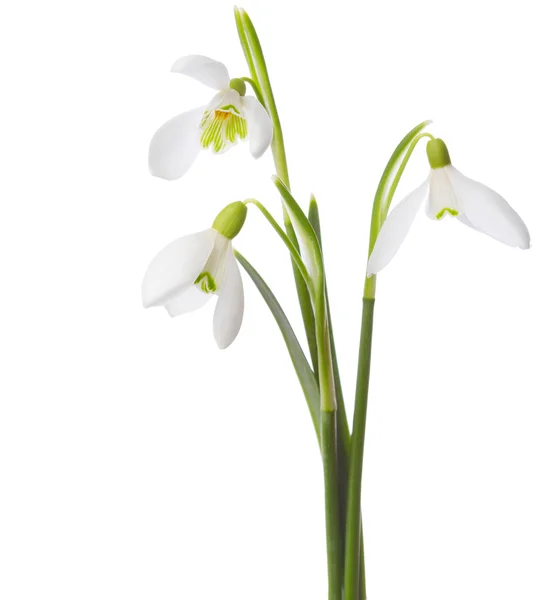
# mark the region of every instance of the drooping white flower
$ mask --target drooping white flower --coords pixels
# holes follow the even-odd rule
[[[426,214],[430,219],[439,221],[446,215],[455,217],[462,223],[507,245],[526,249],[530,248],[530,236],[526,226],[520,217],[499,194],[482,184],[466,177],[452,166],[448,150],[444,142],[440,138],[428,141],[427,150],[431,171],[426,181],[404,199],[390,212],[379,233],[368,262],[367,275],[369,277],[383,269],[394,257],[406,236],[422,204],[426,199]]]
[[[184,175],[194,162],[200,150],[210,148],[212,152],[219,154],[225,152],[239,141],[249,139],[250,152],[254,158],[259,158],[271,144],[273,133],[272,121],[263,105],[254,97],[245,95],[247,87],[242,79],[230,79],[227,69],[222,63],[200,55],[191,55],[178,59],[171,68],[172,72],[185,74],[218,91],[207,106],[194,109],[179,115],[166,122],[155,134],[151,141],[149,151],[149,169],[153,175],[169,180],[177,179]]]
[[[227,348],[237,336],[242,323],[244,308],[244,294],[241,276],[232,246],[232,240],[239,232],[245,220],[247,208],[242,202],[236,202],[227,206],[216,218],[211,228],[177,239],[164,248],[152,261],[145,274],[142,286],[142,299],[144,307],[164,306],[171,318],[203,307],[213,295],[218,296],[213,322],[213,329],[215,340],[221,349]]]

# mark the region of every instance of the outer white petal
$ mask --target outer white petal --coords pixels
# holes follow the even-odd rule
[[[163,124],[153,137],[150,143],[148,162],[151,174],[168,180],[176,180],[185,174],[194,162],[201,148],[200,141],[200,131],[199,126],[204,110],[202,106],[175,117]]]
[[[203,293],[197,286],[193,285],[186,289],[179,294],[175,296],[165,304],[165,307],[170,316],[173,317],[196,310],[206,304],[213,294]]]
[[[244,115],[247,121],[250,152],[254,158],[259,158],[271,144],[273,135],[273,125],[270,117],[263,105],[254,97],[250,96],[246,96],[242,98],[244,110]]]
[[[214,247],[217,231],[211,228],[204,231],[186,236],[178,239],[168,245],[153,259],[146,272],[142,285],[142,299],[144,307],[163,305],[167,304],[193,285],[201,271]]]
[[[514,211],[503,197],[483,184],[468,178],[451,166],[447,172],[466,219],[459,219],[467,225],[466,218],[471,227],[490,236],[495,239],[508,245],[525,249],[530,248],[530,236],[526,226],[518,214]]]
[[[189,55],[181,58],[176,61],[171,68],[171,72],[181,73],[189,76],[197,80],[205,85],[214,89],[220,90],[229,87],[230,78],[226,66],[222,63],[201,55]]]
[[[428,188],[428,179],[412,192],[395,207],[390,213],[386,219],[379,233],[370,257],[368,262],[367,275],[369,277],[383,269],[394,257],[406,236],[414,220],[419,209],[427,194]]]
[[[242,281],[239,269],[230,244],[229,245],[225,269],[225,275],[223,283],[219,292],[219,296],[214,315],[213,326],[214,335],[216,342],[220,349],[225,349],[232,343],[238,334],[242,323],[244,308],[244,295]]]

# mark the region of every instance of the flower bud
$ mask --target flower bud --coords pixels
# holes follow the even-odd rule
[[[451,164],[449,152],[443,140],[438,138],[428,141],[426,148],[429,163],[432,169],[437,169],[442,168]]]
[[[230,240],[237,236],[244,224],[247,213],[247,207],[242,201],[237,201],[228,205],[218,214],[213,223],[212,226],[216,231],[225,237]]]
[[[238,92],[240,96],[244,96],[246,93],[246,85],[244,81],[242,79],[238,78],[234,78],[230,80],[229,86],[237,92]]]

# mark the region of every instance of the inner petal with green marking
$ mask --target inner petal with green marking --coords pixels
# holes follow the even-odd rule
[[[224,236],[218,233],[214,245],[213,249],[201,272],[195,280],[194,283],[198,290],[206,294],[218,294],[222,285],[225,273],[225,268],[227,252],[232,250],[230,246],[230,241]]]
[[[210,273],[206,272],[202,272],[197,278],[194,283],[205,293],[212,293],[216,291],[217,287],[216,283],[214,279]]]
[[[231,146],[237,143],[238,139],[243,140],[248,136],[247,123],[235,106],[230,104],[214,109],[206,110],[200,123],[201,133],[200,141],[203,148],[211,148],[212,152],[219,153],[226,150]]]
[[[457,196],[450,180],[449,174],[452,167],[448,165],[444,167],[432,169],[429,181],[429,195],[426,207],[426,212],[429,218],[438,221],[442,219],[447,215],[456,217],[463,213],[463,207]]]

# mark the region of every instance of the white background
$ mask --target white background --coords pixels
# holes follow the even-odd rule
[[[161,309],[141,309],[140,282],[149,260],[172,239],[207,226],[227,202],[256,196],[280,218],[279,200],[269,178],[273,168],[270,152],[255,162],[243,145],[220,157],[202,154],[184,179],[168,183],[147,173],[147,146],[155,130],[171,116],[209,100],[210,90],[168,70],[178,56],[198,52],[226,62],[232,76],[247,75],[229,2],[220,0],[49,2],[6,4],[0,22],[2,82],[0,144],[1,377],[0,428],[0,599],[11,600],[231,598],[235,599],[326,598],[326,580],[321,465],[307,410],[276,325],[252,283],[245,277],[246,311],[242,331],[231,349],[218,351],[211,332],[213,307],[173,320]],[[334,322],[348,407],[352,407],[365,255],[372,196],[385,163],[400,138],[422,119],[435,119],[431,131],[447,140],[455,167],[501,192],[528,223],[534,245],[528,252],[508,248],[449,219],[435,225],[422,213],[397,257],[379,278],[363,496],[370,600],[545,599],[545,556],[543,284],[545,257],[543,35],[539,1],[311,2],[247,0],[246,6],[261,36],[284,128],[294,193],[305,204],[312,190],[320,203]],[[237,244],[275,290],[297,332],[302,332],[287,255],[260,215],[252,209]],[[418,149],[399,190],[398,199],[426,177],[427,167],[423,145]]]

